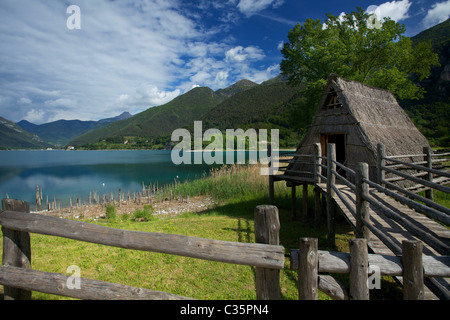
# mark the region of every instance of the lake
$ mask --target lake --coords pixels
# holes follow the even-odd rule
[[[36,186],[42,190],[44,206],[48,195],[49,202],[55,197],[57,202],[61,202],[62,207],[69,205],[69,198],[74,205],[78,197],[84,202],[88,201],[89,193],[96,191],[101,199],[105,193],[109,198],[111,191],[115,197],[120,189],[123,194],[142,191],[142,182],[147,186],[156,183],[160,186],[173,183],[175,179],[182,182],[199,178],[208,173],[212,166],[204,163],[200,164],[184,164],[176,165],[172,162],[170,150],[113,150],[91,151],[39,150],[29,150],[15,151],[0,151],[0,200],[6,197],[28,201],[33,211],[35,209],[36,197]],[[228,151],[234,153],[233,158],[238,160],[237,151]],[[245,152],[245,160],[249,158],[248,152]],[[223,152],[224,162],[226,156],[227,152]]]
[[[36,189],[37,185],[42,191],[44,205],[47,195],[51,202],[54,197],[61,202],[61,206],[68,206],[70,197],[75,205],[78,196],[83,201],[88,201],[89,192],[97,191],[100,197],[112,194],[117,195],[120,188],[122,193],[142,191],[142,182],[147,186],[156,182],[160,185],[173,183],[175,179],[182,181],[196,179],[209,172],[211,166],[204,164],[186,164],[174,165],[171,160],[171,150],[141,150],[87,151],[41,150],[26,150],[24,151],[0,151],[0,198],[4,199],[8,193],[9,198],[24,200],[30,202],[31,210],[35,210]]]

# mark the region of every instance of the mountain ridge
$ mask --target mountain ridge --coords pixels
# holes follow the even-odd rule
[[[26,120],[22,120],[16,123],[19,126],[23,129],[33,134],[35,134],[45,141],[53,146],[62,147],[66,145],[69,141],[78,136],[93,128],[99,128],[108,124],[128,118],[132,116],[129,112],[124,112],[118,116],[94,121],[85,121],[76,119],[74,120],[68,120],[62,119],[38,125],[37,125]]]
[[[48,148],[52,146],[41,139],[41,138],[34,134],[30,133],[19,126],[13,122],[6,119],[0,116],[0,149],[37,149]]]

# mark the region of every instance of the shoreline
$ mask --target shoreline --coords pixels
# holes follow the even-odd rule
[[[144,206],[151,205],[154,209],[153,215],[158,216],[163,216],[167,217],[176,216],[188,212],[200,213],[213,208],[217,203],[213,200],[211,196],[197,196],[192,198],[184,198],[172,199],[164,198],[158,202],[153,198],[143,197],[139,199],[131,200],[113,201],[102,203],[88,204],[84,204],[77,206],[72,206],[49,210],[30,210],[30,213],[57,217],[61,218],[82,219],[90,219],[97,220],[106,218],[106,206],[111,204],[116,207],[117,216],[119,217],[125,214],[132,215],[135,211],[144,209]]]

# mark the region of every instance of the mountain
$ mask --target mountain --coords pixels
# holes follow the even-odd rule
[[[100,128],[108,124],[131,117],[131,113],[125,112],[120,115],[112,118],[104,119],[97,121],[66,120],[59,120],[39,125],[34,124],[24,120],[17,123],[23,129],[35,134],[45,141],[57,147],[64,147],[72,139],[88,131],[93,128]]]
[[[30,131],[36,134],[44,140],[56,146],[62,147],[63,146],[74,137],[79,135],[87,131],[96,125],[98,122],[94,121],[68,120],[58,120],[56,121],[39,125],[31,130]]]
[[[418,84],[428,92],[422,102],[434,102],[438,101],[443,102],[448,102],[450,97],[450,19],[447,20],[429,29],[423,31],[417,35],[411,38],[414,45],[421,41],[430,41],[434,51],[439,55],[439,60],[440,66],[432,68],[430,76]]]
[[[29,148],[37,149],[50,147],[50,145],[42,140],[41,138],[34,134],[29,133],[16,124],[4,118],[0,117],[0,149],[31,149]]]
[[[255,86],[250,89],[238,93],[226,100],[222,102],[202,117],[203,125],[204,128],[216,128],[220,130],[224,130],[228,128],[247,128],[266,127],[270,123],[274,123],[273,119],[276,115],[281,116],[287,111],[285,103],[298,94],[299,88],[288,85],[287,82],[273,82],[263,85],[263,84]]]
[[[256,86],[258,86],[259,85],[247,79],[243,79],[230,86],[229,87],[215,91],[216,95],[223,100],[227,100],[226,99],[231,97],[236,94],[252,88]]]
[[[264,128],[279,128],[282,139],[288,140],[292,134],[290,123],[291,100],[296,98],[299,93],[299,87],[290,87],[283,77],[279,76],[259,85],[248,80],[243,79],[226,88],[215,91],[207,87],[197,87],[163,105],[150,108],[126,120],[108,125],[99,129],[95,128],[71,141],[70,144],[77,146],[85,146],[91,148],[104,148],[111,144],[115,144],[120,148],[124,148],[124,142],[130,143],[136,147],[155,147],[155,143],[160,147],[170,145],[170,135],[176,128],[186,128],[192,132],[194,121],[203,120],[203,129],[216,128],[222,130],[229,129]]]
[[[450,147],[450,109],[450,18],[446,21],[426,30],[411,38],[414,45],[423,40],[430,41],[434,51],[439,55],[439,60],[440,66],[431,68],[431,73],[429,77],[420,82],[415,83],[425,89],[426,93],[423,99],[399,101],[400,104],[406,111],[420,131],[427,137],[432,146]]]
[[[202,115],[218,104],[221,100],[214,92],[213,90],[207,87],[197,87],[161,106],[152,107],[130,118],[119,122],[112,123],[102,128],[98,129],[92,130],[72,140],[70,144],[77,145],[82,145],[90,143],[95,143],[107,138],[116,138],[119,142],[124,137],[130,136],[154,138],[171,134],[173,130],[186,126],[196,120],[200,119]]]
[[[122,120],[125,120],[132,117],[132,116],[133,115],[128,112],[124,112],[118,116],[110,118],[98,120],[97,125],[107,125],[107,124]]]
[[[23,129],[30,132],[37,127],[39,126],[26,120],[22,120],[16,123],[16,124]]]

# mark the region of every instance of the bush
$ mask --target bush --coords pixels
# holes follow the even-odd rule
[[[144,208],[141,210],[136,210],[133,215],[133,220],[136,221],[150,221],[154,219],[153,213],[154,211],[154,209],[152,205],[144,205]]]
[[[106,208],[106,219],[109,220],[113,220],[117,219],[117,211],[115,206],[111,204],[108,204]]]

